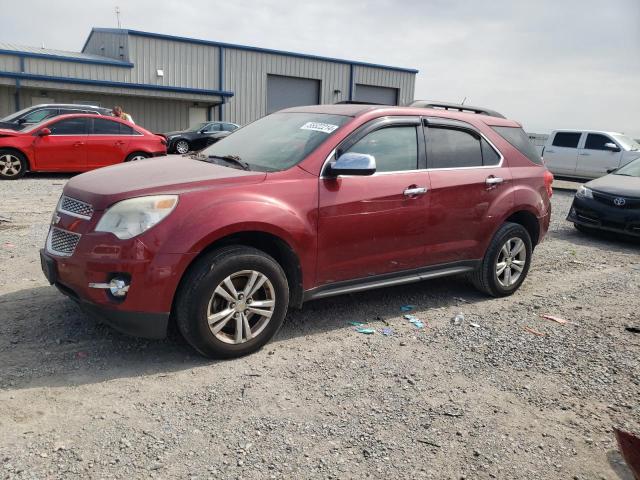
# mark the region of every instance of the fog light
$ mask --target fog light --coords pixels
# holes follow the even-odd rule
[[[126,296],[129,289],[129,281],[126,279],[115,277],[108,283],[90,283],[87,285],[91,288],[104,289],[108,289],[113,296],[120,298]]]

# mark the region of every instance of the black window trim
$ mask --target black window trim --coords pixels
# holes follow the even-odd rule
[[[335,176],[325,176],[325,172],[328,167],[328,163],[367,135],[381,129],[400,126],[413,126],[416,128],[417,150],[418,155],[417,162],[417,168],[412,170],[403,170],[379,172],[377,171],[371,176],[375,176],[404,173],[416,173],[425,171],[426,163],[425,141],[424,134],[420,136],[418,127],[421,127],[421,117],[413,116],[389,116],[376,118],[359,127],[353,132],[331,151],[325,160],[320,171],[320,179],[335,179]]]
[[[437,117],[423,117],[423,126],[425,141],[428,137],[428,130],[429,126],[459,130],[464,131],[478,138],[478,140],[484,139],[494,150],[499,156],[500,160],[497,164],[489,165],[472,166],[462,167],[439,167],[435,168],[429,166],[429,154],[427,150],[427,171],[434,171],[462,170],[477,169],[499,168],[503,167],[504,160],[504,156],[491,140],[487,138],[484,134],[468,123],[452,119]],[[484,156],[482,158],[484,163]]]
[[[553,135],[549,148],[565,148],[570,149],[577,150],[581,149],[580,145],[586,143],[586,138],[585,131],[557,130]],[[578,135],[577,143],[575,147],[564,146],[558,145],[554,145],[554,143],[558,134],[573,134]],[[584,142],[582,141],[584,137]]]
[[[612,138],[612,136],[608,134],[603,132],[587,131],[585,134],[583,147],[581,148],[575,147],[579,150],[602,151],[612,151],[607,149],[599,149],[587,148],[587,143],[589,135],[597,135],[605,137],[610,141],[606,143],[613,143],[622,150],[624,150],[618,142]]]

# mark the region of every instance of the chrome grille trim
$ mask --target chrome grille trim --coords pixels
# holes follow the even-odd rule
[[[83,219],[88,220],[92,217],[93,213],[93,207],[89,204],[63,195],[60,200],[60,204],[58,211],[66,214],[72,216]]]
[[[69,257],[73,254],[78,243],[82,235],[75,233],[60,229],[56,227],[51,227],[46,244],[47,251],[57,256]]]

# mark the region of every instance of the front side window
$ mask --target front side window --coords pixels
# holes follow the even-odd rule
[[[220,131],[221,129],[221,124],[217,123],[210,123],[212,124],[208,124],[204,130],[204,133],[208,133]]]
[[[51,131],[51,135],[83,135],[87,134],[87,127],[88,123],[86,118],[80,117],[82,118],[74,118],[64,119],[54,123],[48,127]]]
[[[553,146],[568,148],[577,148],[581,136],[581,132],[557,132],[552,143]]]
[[[120,135],[120,123],[114,121],[103,119],[93,119],[93,135]]]
[[[28,114],[21,119],[25,123],[37,123],[49,118],[56,116],[58,113],[58,109],[40,109],[35,111]]]
[[[223,123],[222,125],[223,130],[228,131],[233,131],[237,129],[239,127],[234,124],[228,123]]]
[[[611,150],[604,145],[608,143],[614,143],[609,137],[599,134],[588,133],[584,149],[597,150],[604,150],[609,151]]]
[[[370,133],[351,146],[348,151],[351,152],[371,155],[375,158],[376,164],[376,171],[384,172],[414,170],[417,169],[418,150],[417,143],[417,132],[415,126],[400,126],[384,128]]]
[[[295,112],[283,112],[266,116],[240,129],[200,152],[198,158],[205,160],[210,157],[214,161],[218,158],[230,157],[247,163],[251,170],[266,171],[281,171],[292,167],[300,162],[330,137],[342,126],[350,120],[350,116],[317,113]]]
[[[445,168],[478,167],[483,165],[481,143],[479,137],[467,131],[459,129],[443,127],[430,126],[428,129],[428,160],[429,168]]]

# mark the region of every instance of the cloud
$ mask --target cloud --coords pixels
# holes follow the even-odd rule
[[[325,0],[321,2],[300,2],[293,0],[237,0],[233,2],[148,0],[132,2],[59,0],[11,2],[3,8],[3,25],[0,41],[72,50],[79,50],[92,26],[115,26],[115,4],[121,6],[123,26],[142,30],[417,68],[416,97],[452,101],[467,97],[467,102],[493,108],[522,122],[529,131],[547,132],[555,128],[590,128],[623,131],[640,138],[640,2],[636,0],[612,0],[605,2],[590,0],[498,0],[483,2],[452,0]]]

